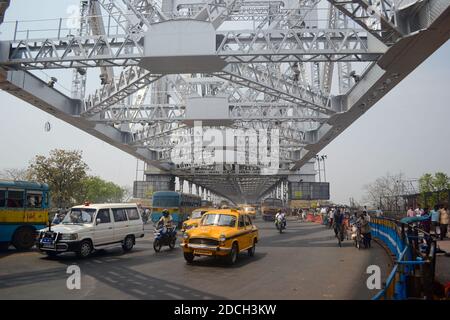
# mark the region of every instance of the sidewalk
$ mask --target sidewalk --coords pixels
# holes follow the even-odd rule
[[[440,284],[445,285],[450,282],[450,239],[446,239],[442,241],[437,241],[437,244],[440,249],[447,252],[447,254],[439,253],[436,257],[436,261],[435,280],[439,282]]]

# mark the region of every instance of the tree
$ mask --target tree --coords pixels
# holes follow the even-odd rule
[[[51,192],[51,197],[53,206],[61,207],[65,207],[69,206],[75,202],[75,197],[81,189],[83,181],[87,176],[88,165],[82,159],[82,151],[69,151],[58,149],[53,149],[47,157],[38,154],[30,164],[29,169],[31,178],[36,181],[49,184]]]
[[[13,180],[21,180],[23,181],[30,180],[30,175],[29,170],[25,169],[9,168],[10,169],[5,169],[0,172],[0,177],[4,179]]]
[[[387,173],[386,175],[375,180],[375,181],[364,186],[366,190],[366,200],[371,206],[376,207],[381,207],[385,210],[391,211],[395,210],[396,211],[400,210],[400,207],[402,199],[401,197],[405,192],[404,175],[401,173],[394,175]]]
[[[422,207],[427,207],[431,208],[448,197],[448,191],[444,191],[450,189],[450,179],[448,175],[444,173],[440,172],[436,172],[434,175],[427,173],[423,175],[419,179],[419,193],[420,191],[419,201]]]
[[[125,190],[112,182],[105,181],[99,177],[94,176],[90,176],[83,179],[81,188],[76,197],[77,202],[80,203],[87,201],[94,203],[122,202],[125,194]]]

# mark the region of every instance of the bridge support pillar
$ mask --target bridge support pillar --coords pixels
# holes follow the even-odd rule
[[[133,197],[140,199],[148,199],[152,197],[153,192],[160,191],[175,191],[175,176],[172,175],[153,167],[148,166],[146,171],[144,173],[145,177],[145,181],[134,181],[133,188]]]

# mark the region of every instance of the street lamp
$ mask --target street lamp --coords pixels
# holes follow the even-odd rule
[[[320,161],[320,157],[321,156],[317,155],[315,157],[317,161],[319,174],[319,182],[321,182],[321,174]]]
[[[325,163],[325,159],[327,159],[327,155],[323,155],[322,154],[321,159],[323,162],[323,166],[324,178],[324,182],[326,182],[326,178]]]

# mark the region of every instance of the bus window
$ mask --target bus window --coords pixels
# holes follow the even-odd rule
[[[37,193],[27,192],[27,207],[30,208],[41,208],[42,206],[42,195],[41,193]]]
[[[0,207],[5,207],[6,201],[6,190],[0,190]]]
[[[9,190],[8,192],[7,207],[14,208],[23,207],[24,205],[23,200],[24,192],[22,191],[13,191]]]

